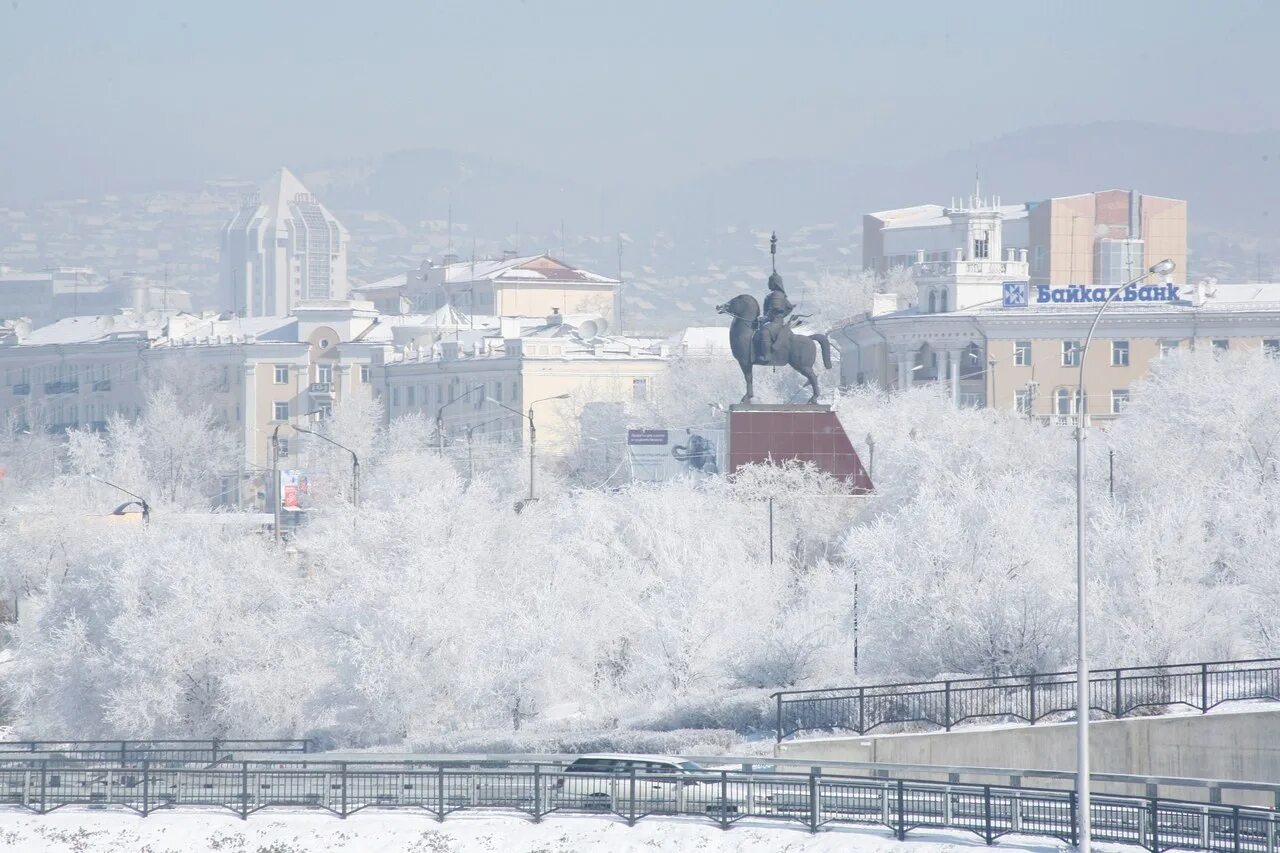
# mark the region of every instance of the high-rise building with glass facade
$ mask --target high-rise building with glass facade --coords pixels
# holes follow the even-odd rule
[[[301,301],[344,298],[348,295],[347,266],[348,232],[287,168],[282,167],[257,195],[248,197],[220,234],[220,308],[244,316],[283,316]]]

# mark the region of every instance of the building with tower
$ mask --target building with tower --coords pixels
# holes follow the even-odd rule
[[[1131,387],[1147,374],[1150,363],[1179,349],[1243,350],[1280,358],[1280,284],[1222,284],[1210,279],[1186,285],[1186,202],[1125,191],[1109,191],[1008,206],[975,192],[967,200],[871,213],[864,217],[864,267],[882,272],[901,266],[911,270],[917,286],[915,304],[905,305],[892,294],[877,294],[870,312],[829,332],[841,351],[841,380],[844,385],[870,384],[901,389],[931,382],[942,382],[957,405],[1013,408],[1028,417],[1069,421],[1083,414],[1093,421],[1119,416],[1130,399]],[[1177,265],[1171,275],[1147,277],[1121,291],[1102,318],[1084,364],[1087,399],[1083,413],[1079,387],[1080,348],[1098,308],[1114,289],[1129,284],[1165,258]]]
[[[287,168],[282,167],[258,194],[250,196],[220,232],[220,309],[245,317],[285,316],[302,301],[341,299],[348,297],[347,264],[348,232]]]

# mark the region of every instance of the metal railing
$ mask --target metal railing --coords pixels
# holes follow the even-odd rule
[[[803,731],[843,730],[864,734],[887,724],[916,724],[949,730],[959,723],[978,719],[1019,720],[1033,725],[1043,719],[1075,713],[1076,701],[1075,672],[1071,671],[988,678],[972,678],[811,690],[781,691],[771,695],[775,702],[775,732],[777,741]],[[1226,701],[1266,699],[1280,701],[1280,658],[1268,658],[1098,670],[1091,672],[1088,701],[1093,710],[1117,719],[1132,715],[1136,710],[1184,707],[1205,713]]]
[[[64,761],[93,761],[128,766],[147,761],[154,765],[210,764],[271,754],[310,753],[309,741],[301,739],[208,739],[202,740],[178,739],[174,740],[134,740],[0,741],[0,765],[40,759],[53,763]]]
[[[91,762],[54,766],[43,760],[0,769],[0,802],[44,814],[66,806],[120,806],[145,816],[166,808],[223,807],[244,818],[265,808],[313,808],[345,817],[368,808],[416,809],[439,820],[456,811],[492,809],[524,813],[535,821],[553,813],[584,813],[617,816],[631,825],[648,816],[698,817],[727,829],[744,818],[796,822],[813,832],[834,824],[862,824],[887,827],[899,840],[916,828],[969,830],[990,844],[1007,834],[1040,835],[1075,843],[1076,792],[998,785],[867,778],[818,772],[707,770],[687,772],[649,772],[633,768],[617,773],[578,773],[561,763],[507,763],[503,766],[462,765],[450,760],[282,763],[247,761],[210,769],[155,767],[148,761],[133,767]],[[1151,851],[1188,847],[1235,853],[1276,853],[1280,817],[1271,809],[1132,796],[1098,795],[1092,801],[1091,820],[1096,840],[1139,845]]]

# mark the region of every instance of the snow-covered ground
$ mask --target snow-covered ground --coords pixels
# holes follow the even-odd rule
[[[537,824],[517,816],[459,814],[438,823],[426,815],[394,812],[362,812],[345,820],[314,812],[275,811],[260,813],[244,822],[232,814],[213,811],[169,812],[143,818],[124,812],[65,808],[42,817],[14,809],[0,809],[0,849],[17,853],[202,853],[320,853],[545,853],[681,851],[755,853],[838,851],[921,853],[987,848],[976,836],[950,832],[918,833],[899,843],[886,830],[869,827],[838,827],[812,835],[801,826],[769,823],[742,823],[727,832],[705,822],[647,818],[630,827],[620,820],[589,816],[551,817]],[[1066,847],[1049,839],[1022,838],[1003,840],[997,850],[1056,853]]]

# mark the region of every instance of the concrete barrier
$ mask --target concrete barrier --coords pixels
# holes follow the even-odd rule
[[[1090,727],[1091,763],[1093,772],[1280,783],[1280,709],[1269,706],[1252,711],[1094,721]],[[1071,723],[961,728],[954,731],[798,740],[778,744],[775,755],[785,758],[841,761],[1074,771],[1076,727]],[[1241,792],[1237,795],[1226,794],[1226,801],[1242,805],[1275,805],[1266,798]],[[1099,792],[1136,794],[1132,786],[1102,786]],[[1068,782],[1035,782],[1044,787],[1070,787]],[[1177,797],[1179,792],[1162,788],[1161,796]]]

